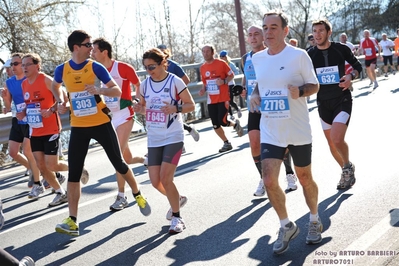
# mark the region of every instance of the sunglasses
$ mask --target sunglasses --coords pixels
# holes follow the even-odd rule
[[[76,44],[80,47],[83,46],[84,46],[88,48],[92,47],[93,43],[89,42],[87,43]]]
[[[24,67],[28,67],[32,65],[37,65],[34,63],[25,63],[27,64],[22,64],[23,69]]]
[[[12,66],[19,66],[17,65],[22,64],[22,62],[13,62],[9,64]]]
[[[151,64],[147,66],[144,65],[145,70],[152,71],[156,69],[156,67],[160,64]]]

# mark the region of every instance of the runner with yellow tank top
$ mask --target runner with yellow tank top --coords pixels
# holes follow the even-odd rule
[[[79,236],[79,230],[77,221],[78,207],[81,191],[79,180],[80,176],[88,150],[89,144],[91,139],[95,139],[103,148],[116,171],[120,173],[130,186],[139,208],[143,215],[147,216],[151,214],[151,209],[146,199],[142,196],[138,187],[132,171],[122,158],[120,148],[116,134],[111,122],[110,112],[100,95],[111,97],[119,97],[122,91],[112,78],[105,67],[100,64],[89,59],[92,49],[91,36],[84,31],[80,30],[75,30],[68,36],[68,47],[72,54],[72,59],[58,66],[55,70],[54,80],[52,84],[52,91],[58,103],[58,109],[61,114],[67,111],[66,105],[69,100],[62,97],[61,88],[61,83],[65,84],[69,97],[71,116],[71,132],[68,152],[69,154],[68,197],[69,217],[64,219],[62,223],[56,225],[56,232],[63,233],[75,236]],[[96,79],[99,79],[104,85],[104,87],[95,86]]]

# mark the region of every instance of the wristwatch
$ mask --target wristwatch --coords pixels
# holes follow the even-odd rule
[[[182,105],[179,104],[175,107],[177,107],[177,113],[181,113],[182,111]]]
[[[53,112],[51,113],[55,113],[56,110],[54,106],[49,109]]]
[[[352,77],[352,80],[356,78],[356,74],[353,72],[350,73]]]

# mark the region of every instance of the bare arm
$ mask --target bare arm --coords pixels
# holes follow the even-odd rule
[[[319,89],[319,85],[318,83],[316,84],[307,83],[301,86],[296,86],[288,85],[288,89],[290,90],[291,96],[293,99],[297,99],[300,97],[306,97],[311,95],[317,93]]]

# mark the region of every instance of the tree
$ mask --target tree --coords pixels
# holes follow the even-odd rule
[[[68,54],[65,46],[60,45],[58,38],[63,35],[61,25],[67,26],[71,21],[70,19],[76,6],[84,3],[84,0],[38,0],[34,1],[28,0],[2,0],[0,4],[0,49],[7,50],[11,53],[16,52],[34,52],[39,54],[45,63],[47,72],[51,72],[57,64],[66,59]]]

